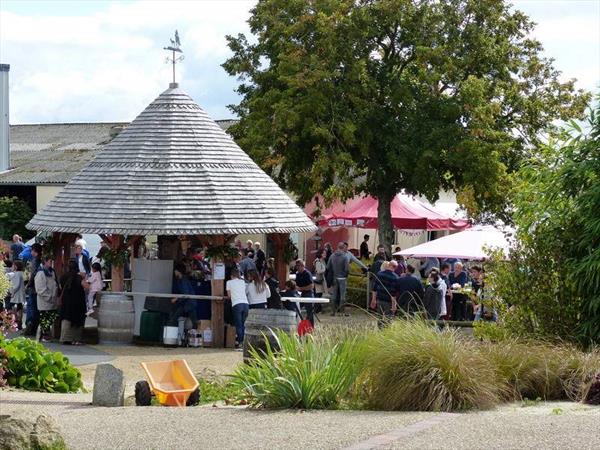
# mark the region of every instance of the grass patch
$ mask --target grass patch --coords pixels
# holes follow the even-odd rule
[[[441,332],[422,321],[416,320],[401,320],[394,323],[379,333],[375,333],[368,339],[365,366],[361,379],[366,404],[371,408],[387,410],[449,411],[473,409],[487,409],[497,404],[501,396],[501,389],[495,379],[494,371],[488,362],[476,349],[476,345],[461,338],[456,330],[445,330]]]
[[[238,387],[231,383],[231,381],[218,378],[208,379],[210,378],[198,378],[200,393],[200,404],[216,403],[217,402],[222,401],[228,404],[245,404],[245,402]]]
[[[232,384],[246,395],[251,405],[272,408],[336,409],[351,397],[350,392],[362,367],[362,358],[361,343],[357,336],[346,336],[321,334],[317,336],[310,335],[303,338],[278,333],[276,337],[280,350],[276,352],[267,342],[267,347],[264,355],[252,350],[253,359],[249,364],[241,365],[232,377]]]

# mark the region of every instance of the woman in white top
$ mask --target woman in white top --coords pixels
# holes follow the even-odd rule
[[[248,300],[250,309],[267,309],[267,298],[271,295],[269,287],[260,274],[255,270],[250,270],[248,273],[248,277],[250,281],[246,286],[246,293]]]
[[[328,291],[324,274],[326,270],[325,255],[324,250],[320,249],[317,253],[313,265],[313,273],[315,276],[314,288],[315,292],[315,297],[322,297],[324,293]]]
[[[231,271],[231,279],[227,281],[226,286],[227,295],[231,299],[234,323],[236,330],[236,340],[235,347],[238,348],[243,343],[245,328],[245,321],[248,315],[248,311],[249,307],[246,295],[246,288],[244,280],[240,279],[240,274],[238,268],[233,268]]]

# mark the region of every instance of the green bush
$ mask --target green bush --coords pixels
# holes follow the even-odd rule
[[[5,349],[7,356],[6,373],[8,385],[30,390],[52,392],[75,392],[82,388],[81,375],[78,369],[72,366],[67,358],[59,352],[51,352],[38,342],[25,338],[17,338],[10,340],[0,340],[0,348]]]
[[[350,398],[350,391],[361,369],[361,346],[357,337],[350,337],[340,340],[325,335],[300,337],[279,333],[276,336],[280,350],[276,352],[267,342],[267,349],[264,355],[253,350],[251,352],[253,359],[250,363],[240,366],[233,375],[233,385],[241,390],[252,405],[273,408],[336,409],[346,399]]]
[[[366,403],[370,408],[388,410],[445,411],[464,410],[473,408],[484,409],[492,407],[499,401],[501,394],[493,369],[489,363],[477,350],[476,345],[459,336],[457,330],[445,330],[441,332],[419,320],[404,320],[395,322],[387,328],[369,338],[366,345],[366,353],[365,370],[361,376]]]
[[[18,234],[27,239],[33,235],[31,231],[26,229],[25,226],[33,216],[33,212],[27,203],[23,200],[17,197],[0,197],[0,237],[7,240],[10,240],[14,234]]]

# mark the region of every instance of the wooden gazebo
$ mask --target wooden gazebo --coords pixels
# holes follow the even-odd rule
[[[264,172],[251,159],[176,83],[172,84],[126,128],[100,151],[96,157],[77,176],[27,224],[28,229],[52,233],[58,272],[64,266],[76,233],[100,234],[113,250],[134,244],[143,236],[198,236],[215,246],[224,245],[227,239],[240,234],[267,233],[275,244],[277,251],[275,256],[280,280],[285,281],[284,245],[292,232],[315,231],[314,224],[286,193]],[[114,291],[122,290],[122,268],[112,273]],[[212,296],[222,296],[224,287],[222,280],[213,280]],[[215,342],[218,346],[219,333],[216,329]]]

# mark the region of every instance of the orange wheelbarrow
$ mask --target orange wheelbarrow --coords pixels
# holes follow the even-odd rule
[[[185,360],[174,360],[170,361],[163,361],[144,363],[140,363],[146,373],[148,381],[144,380],[138,381],[135,386],[135,393],[136,405],[141,406],[149,406],[151,403],[152,395],[155,395],[160,404],[166,406],[194,406],[198,404],[200,399],[199,385],[197,381]]]

